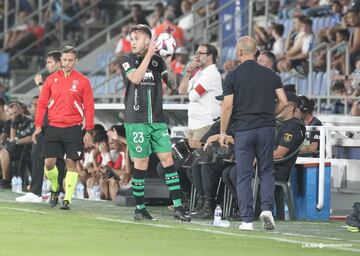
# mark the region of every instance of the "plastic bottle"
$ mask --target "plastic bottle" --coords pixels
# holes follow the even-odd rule
[[[94,200],[96,200],[96,201],[100,200],[100,189],[98,183],[96,183],[93,188],[94,190]]]
[[[213,225],[216,226],[221,226],[222,210],[220,206],[221,205],[217,205],[217,207],[215,209],[214,214],[214,218]]]
[[[287,203],[285,201],[284,206],[284,216],[285,220],[290,220],[289,211]]]
[[[13,176],[11,182],[12,192],[16,192],[17,178],[16,176]]]
[[[16,188],[16,193],[22,193],[22,181],[21,177],[17,177]]]
[[[83,199],[84,197],[84,184],[83,186],[82,182],[78,182],[76,186],[76,198]]]

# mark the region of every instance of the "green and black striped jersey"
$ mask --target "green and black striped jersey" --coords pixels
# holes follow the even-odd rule
[[[127,77],[128,74],[138,68],[143,60],[142,56],[133,53],[129,53],[122,56],[120,60],[121,69],[124,80],[124,85],[126,86],[125,101],[125,117],[124,121],[127,123],[157,123],[164,122],[162,107],[163,97],[162,78],[161,74],[166,70],[166,66],[162,58],[158,55],[154,55],[151,60],[142,80],[139,85],[133,84]]]

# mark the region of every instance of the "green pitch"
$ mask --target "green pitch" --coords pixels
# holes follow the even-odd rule
[[[149,211],[159,220],[152,222],[135,222],[132,218],[133,208],[116,207],[110,202],[98,202],[83,200],[74,200],[72,211],[60,211],[59,207],[49,208],[47,203],[37,204],[18,203],[13,200],[18,195],[8,191],[0,190],[0,255],[28,256],[37,255],[85,256],[136,255],[142,256],[153,255],[179,255],[183,256],[194,255],[244,255],[248,256],[257,255],[359,255],[360,251],[360,233],[350,233],[343,228],[344,222],[277,222],[275,232],[263,232],[260,222],[255,223],[257,231],[251,232],[238,231],[239,222],[233,222],[229,228],[211,227],[208,221],[194,221],[190,224],[180,223],[173,220],[167,207],[148,207]],[[311,245],[323,248],[302,248]]]

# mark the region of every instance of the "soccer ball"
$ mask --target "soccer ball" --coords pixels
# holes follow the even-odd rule
[[[157,48],[160,55],[161,56],[163,57],[174,54],[176,46],[176,42],[173,36],[167,33],[162,33],[157,37],[156,42],[156,48]]]

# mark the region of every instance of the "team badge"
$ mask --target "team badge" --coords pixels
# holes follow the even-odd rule
[[[141,148],[143,147],[137,146],[136,146],[135,150],[139,153],[141,153],[143,149]]]
[[[72,83],[71,89],[69,90],[76,92],[77,92],[77,86],[79,85],[79,81],[77,80],[73,80]]]
[[[292,139],[293,135],[288,133],[285,133],[284,137],[284,141],[286,142],[290,142]]]
[[[122,65],[125,71],[127,71],[130,67],[129,63],[127,62],[123,63]]]
[[[155,60],[152,61],[152,66],[155,67],[159,66],[158,65],[158,62]]]

